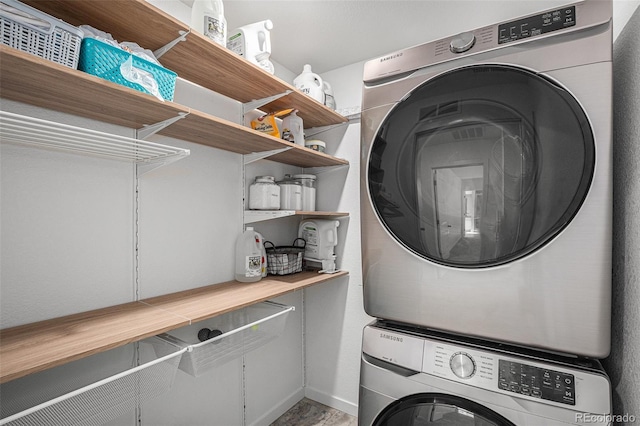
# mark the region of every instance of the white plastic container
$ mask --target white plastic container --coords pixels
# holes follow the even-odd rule
[[[298,236],[306,241],[304,257],[309,267],[311,261],[321,264],[322,268],[321,272],[332,273],[336,271],[334,247],[338,244],[338,238],[337,229],[339,225],[339,221],[335,220],[327,220],[313,219],[300,222]]]
[[[301,146],[305,146],[303,119],[297,115],[297,110],[295,110],[285,117],[282,122],[282,139],[289,141]]]
[[[268,273],[267,262],[266,247],[265,249],[264,242],[265,242],[264,238],[261,233],[255,232],[258,237],[260,241],[261,255],[261,274],[262,278],[266,277]]]
[[[305,146],[308,148],[321,152],[325,152],[326,148],[326,146],[325,142],[317,140],[310,140],[305,142]]]
[[[227,47],[234,52],[243,57],[247,60],[259,66],[273,75],[275,69],[269,59],[271,53],[270,32],[273,28],[273,24],[271,20],[265,20],[240,27],[230,32],[227,41]]]
[[[258,282],[262,277],[262,244],[260,234],[254,231],[253,227],[247,227],[245,231],[241,234],[237,240],[235,250],[235,280],[242,282]]]
[[[323,89],[325,98],[324,100],[324,104],[328,107],[334,110],[336,110],[336,104],[332,89],[329,83],[325,81],[323,83]]]
[[[277,183],[279,184],[281,190],[280,199],[280,206],[281,210],[293,210],[298,211],[302,210],[302,183],[296,180],[285,180]]]
[[[254,183],[249,186],[249,209],[254,210],[280,210],[280,187],[275,182],[275,178],[271,176],[257,176]]]
[[[303,68],[303,72],[294,79],[294,87],[314,99],[323,104],[325,99],[324,90],[324,82],[320,76],[312,72],[310,64],[306,64]]]
[[[209,38],[221,46],[226,47],[227,39],[227,24],[224,15],[224,8],[222,0],[194,0],[192,8],[191,25],[193,29]]]
[[[302,211],[315,211],[316,201],[316,176],[309,174],[297,174],[292,176],[293,179],[300,182],[302,186]]]

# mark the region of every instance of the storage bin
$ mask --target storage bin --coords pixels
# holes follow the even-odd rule
[[[266,240],[264,244],[267,257],[267,269],[269,274],[274,275],[286,275],[301,272],[303,265],[303,256],[305,251],[306,241],[302,238],[297,238],[291,246],[274,246],[272,242]]]
[[[11,47],[72,68],[77,68],[81,47],[83,32],[79,29],[27,5],[15,0],[0,0],[3,6],[0,12],[0,21],[2,29],[2,43]]]
[[[5,383],[0,386],[2,401],[0,408],[0,425],[69,425],[73,424],[92,425],[103,424],[120,416],[132,412],[140,403],[167,392],[171,387],[182,354],[186,349],[176,347],[157,337],[153,337],[148,339],[96,354],[89,357]]]
[[[128,81],[123,76],[120,70],[120,66],[132,56],[133,66],[148,72],[153,75],[158,85],[159,92],[163,99],[172,101],[175,89],[176,73],[158,65],[141,58],[126,51],[110,45],[94,38],[85,38],[82,42],[78,69],[88,73],[102,78],[137,90],[145,93],[149,93],[144,87],[139,84]]]
[[[179,348],[187,348],[180,362],[179,369],[193,376],[197,377],[205,373],[265,344],[279,336],[283,332],[289,312],[296,309],[292,306],[287,306],[271,302],[264,302],[234,311],[163,334],[158,336]],[[199,332],[206,328],[212,330],[219,330],[223,333],[208,340],[201,342],[198,337]]]

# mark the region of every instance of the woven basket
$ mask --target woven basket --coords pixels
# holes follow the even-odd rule
[[[294,241],[292,246],[274,246],[272,242],[266,240],[264,243],[267,256],[267,270],[269,274],[276,275],[286,275],[301,272],[303,265],[303,258],[306,242],[303,238],[298,238]],[[267,243],[271,245],[271,247],[267,247]],[[299,245],[300,241],[303,245]]]

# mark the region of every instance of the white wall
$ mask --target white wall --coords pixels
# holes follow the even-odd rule
[[[305,291],[306,331],[305,337],[306,349],[306,396],[312,399],[357,416],[357,408],[362,328],[373,319],[364,314],[362,295],[362,282],[360,240],[360,157],[360,120],[354,120],[348,124],[332,128],[312,137],[327,142],[327,153],[349,160],[349,166],[321,174],[322,186],[318,190],[318,204],[326,206],[328,210],[349,212],[349,217],[340,220],[339,233],[338,267],[349,271],[349,276]],[[330,83],[334,91],[338,109],[349,107],[359,107],[361,103],[362,64],[355,64],[322,75],[323,79]]]

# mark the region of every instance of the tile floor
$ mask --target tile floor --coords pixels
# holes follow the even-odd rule
[[[298,403],[269,426],[357,426],[357,418],[348,414],[306,398],[305,398]]]

